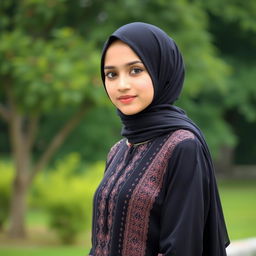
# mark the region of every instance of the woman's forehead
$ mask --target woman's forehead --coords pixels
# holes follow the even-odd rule
[[[141,61],[141,59],[139,57],[128,44],[125,43],[120,40],[117,40],[112,43],[109,46],[106,51],[104,62],[104,65],[112,65],[128,61],[128,62],[135,61]]]

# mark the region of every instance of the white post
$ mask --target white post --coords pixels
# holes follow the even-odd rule
[[[231,242],[231,243],[227,248],[227,255],[230,256],[256,256],[256,237],[254,238],[250,238],[242,240],[236,241]]]

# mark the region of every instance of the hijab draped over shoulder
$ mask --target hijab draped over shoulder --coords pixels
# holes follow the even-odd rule
[[[120,40],[127,44],[139,57],[145,66],[152,80],[154,88],[154,97],[152,102],[145,110],[133,115],[126,115],[118,110],[118,114],[121,119],[123,124],[122,135],[127,138],[130,143],[137,143],[146,141],[167,133],[180,129],[185,129],[194,133],[202,144],[205,156],[209,170],[206,170],[209,174],[210,197],[208,211],[206,214],[204,245],[215,249],[207,256],[218,256],[229,243],[229,240],[223,215],[214,173],[214,169],[209,151],[203,135],[197,126],[188,118],[183,110],[173,105],[180,95],[183,85],[185,72],[183,60],[180,52],[174,40],[170,37],[161,29],[153,25],[140,22],[135,22],[123,26],[118,29],[109,37],[104,46],[102,54],[101,65],[101,74],[104,86],[105,85],[104,64],[106,51],[113,41]]]

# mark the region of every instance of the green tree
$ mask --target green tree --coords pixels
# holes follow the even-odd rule
[[[9,1],[1,1],[2,32],[0,36],[1,43],[0,48],[0,71],[1,83],[0,92],[1,98],[0,113],[2,118],[8,126],[10,142],[12,147],[12,152],[15,163],[16,174],[14,179],[10,218],[11,222],[10,231],[10,236],[23,236],[25,232],[24,222],[26,210],[26,194],[36,174],[45,167],[57,150],[63,143],[66,138],[83,117],[89,109],[98,104],[105,103],[101,96],[103,92],[99,86],[97,69],[98,65],[98,54],[91,42],[82,37],[74,29],[65,27],[61,28],[49,27],[63,7],[64,1],[55,1],[56,10],[49,9],[54,2],[48,1],[21,1],[17,3]],[[33,150],[42,121],[41,117],[50,113],[54,109],[64,109],[68,107],[74,110],[61,127],[50,140],[45,150],[37,160],[33,161]],[[28,22],[29,17],[33,19]]]
[[[256,115],[255,111],[256,105],[256,89],[255,84],[256,74],[255,70],[256,64],[256,23],[255,19],[256,13],[256,1],[250,0],[245,2],[241,0],[229,1],[216,1],[201,2],[209,14],[210,25],[209,27],[214,39],[215,43],[224,59],[232,68],[232,72],[229,78],[228,90],[225,99],[225,110],[222,115],[224,120],[232,127],[233,133],[236,134],[238,142],[236,148],[229,148],[231,156],[231,160],[241,164],[255,164],[255,144],[251,138],[256,122]]]

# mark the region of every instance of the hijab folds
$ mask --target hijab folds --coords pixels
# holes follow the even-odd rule
[[[152,102],[145,110],[133,115],[126,115],[118,110],[118,114],[121,119],[123,124],[122,135],[127,138],[130,143],[134,144],[150,140],[164,134],[180,129],[187,129],[194,133],[201,142],[209,168],[209,177],[211,189],[210,203],[205,225],[206,234],[204,243],[212,248],[214,248],[209,256],[225,255],[221,254],[229,244],[229,240],[223,215],[214,174],[214,170],[210,154],[206,143],[204,137],[198,127],[188,118],[183,110],[173,105],[180,95],[183,86],[185,70],[183,60],[180,52],[174,40],[158,27],[150,24],[139,22],[133,22],[125,25],[116,30],[108,39],[105,44],[103,49],[101,63],[101,77],[105,86],[104,63],[106,51],[113,41],[120,40],[127,44],[139,57],[145,66],[152,80],[154,88],[154,97]]]

